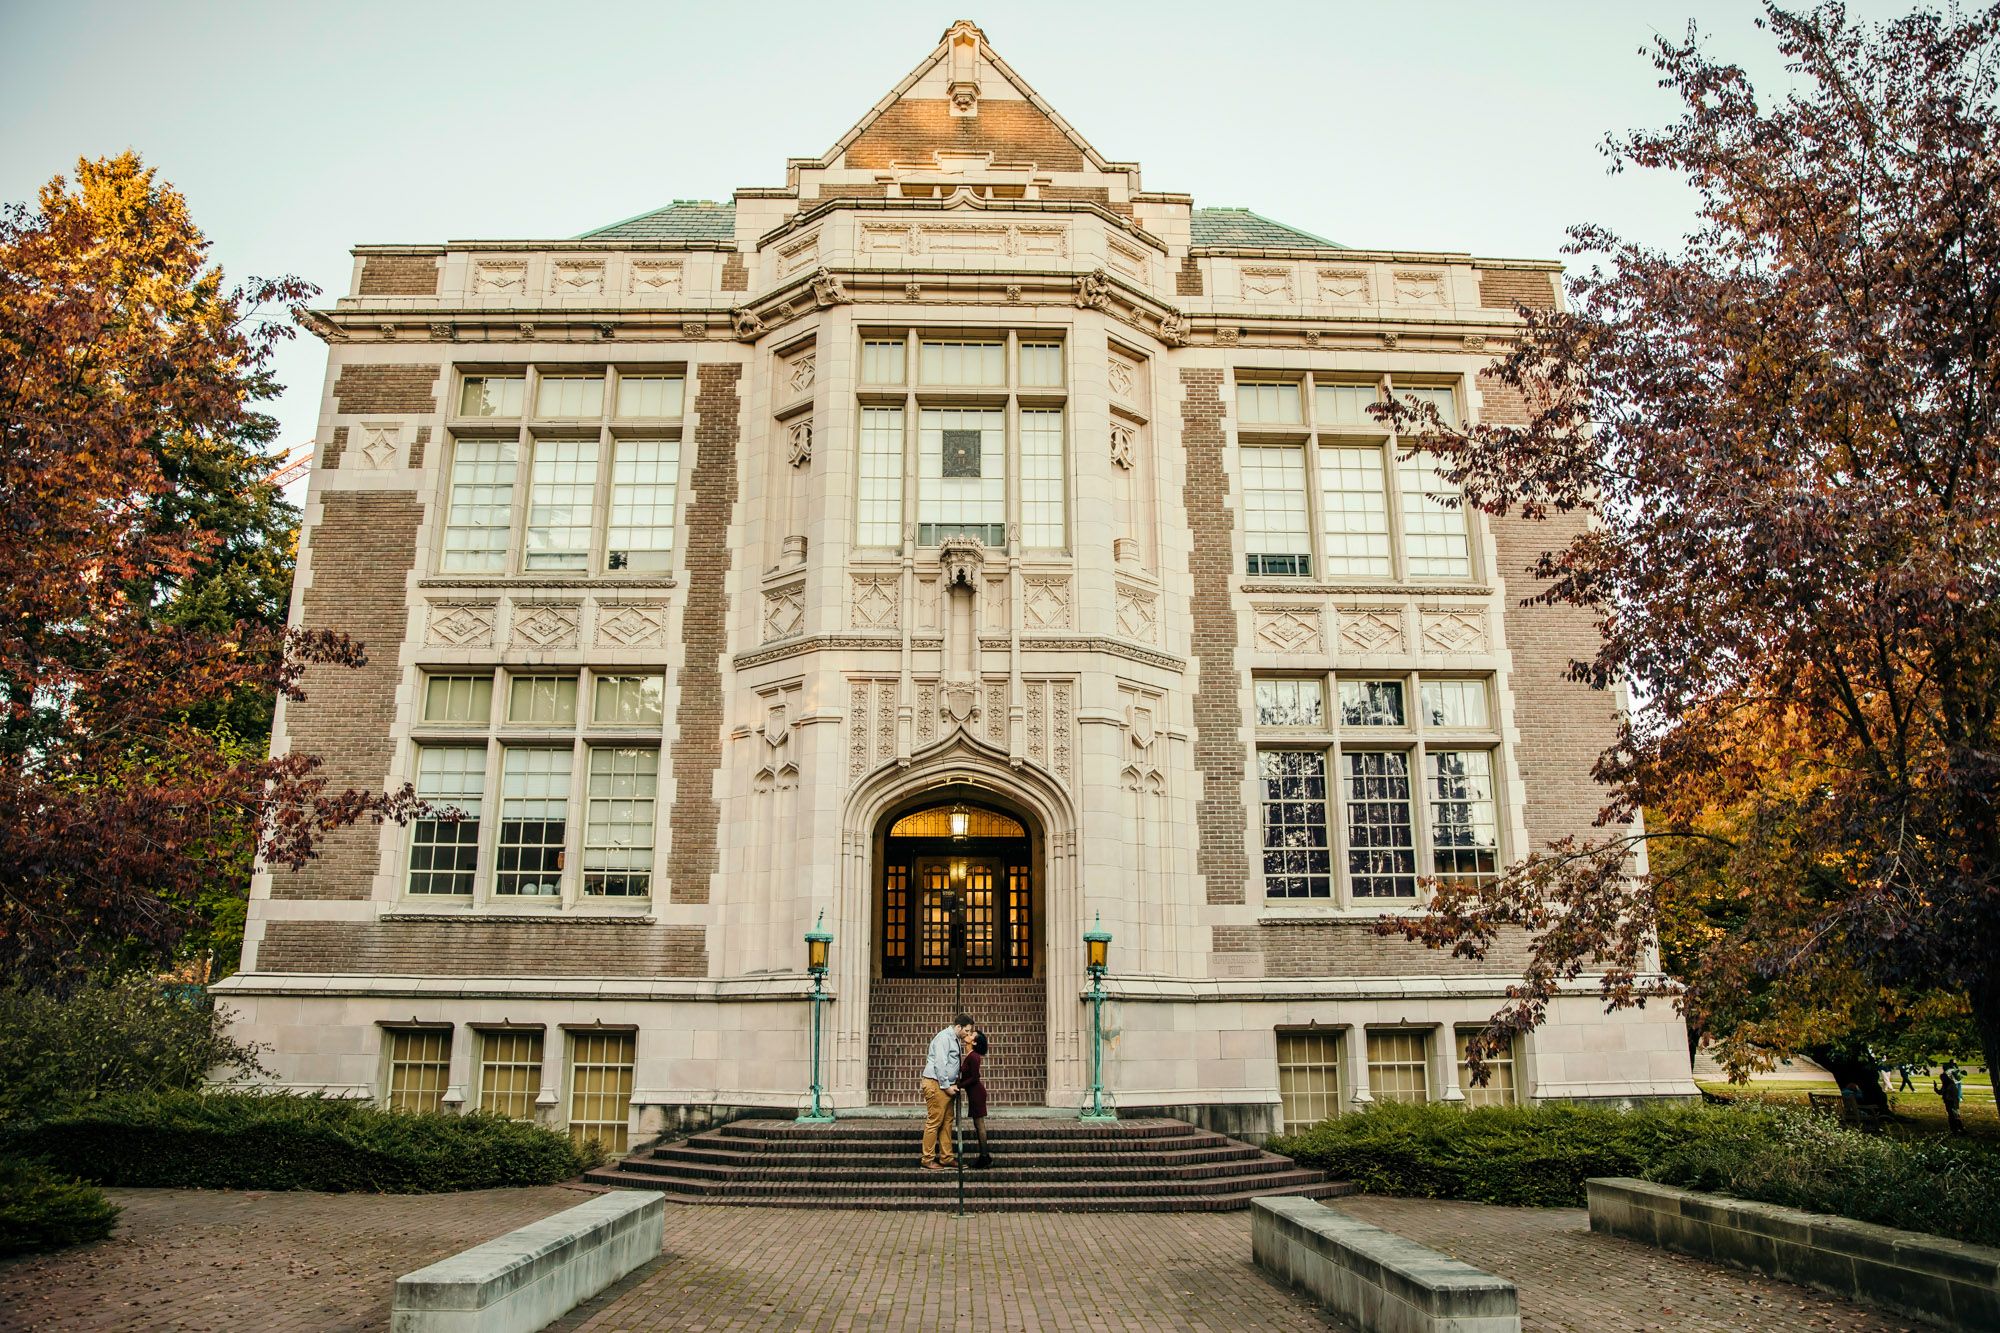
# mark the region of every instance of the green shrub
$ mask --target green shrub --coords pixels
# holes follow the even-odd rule
[[[1298,1135],[1272,1141],[1271,1149],[1376,1193],[1531,1206],[1576,1206],[1585,1203],[1584,1181],[1594,1176],[1629,1176],[1987,1244],[2000,1244],[2000,1221],[1990,1202],[2000,1196],[2000,1153],[1981,1145],[1861,1134],[1804,1111],[1779,1105],[1654,1107],[1631,1111],[1561,1105],[1466,1109],[1383,1103],[1363,1113],[1328,1120]]]
[[[169,994],[151,978],[133,977],[119,981],[89,983],[63,998],[10,986],[0,992],[0,1121],[49,1107],[121,1092],[152,1092],[196,1088],[213,1075],[259,1072],[255,1050],[226,1035],[227,1013],[191,1001],[185,994]]]
[[[58,1248],[104,1239],[113,1232],[120,1209],[109,1203],[95,1187],[57,1176],[39,1164],[0,1159],[0,1256]]]
[[[64,1163],[100,1185],[412,1193],[548,1184],[579,1174],[597,1161],[566,1137],[528,1122],[482,1113],[459,1115],[386,1111],[361,1101],[281,1094],[221,1093],[111,1094],[0,1130],[0,1153]]]

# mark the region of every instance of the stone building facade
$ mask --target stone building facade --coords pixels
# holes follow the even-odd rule
[[[1261,1133],[1385,1097],[1643,1098],[1691,1093],[1683,1027],[1659,1007],[1607,1016],[1589,993],[1563,999],[1488,1089],[1463,1079],[1458,1048],[1518,974],[1518,950],[1473,965],[1370,933],[1378,914],[1415,909],[1430,875],[1480,876],[1554,837],[1586,831],[1600,801],[1587,770],[1613,728],[1616,701],[1561,679],[1591,628],[1571,612],[1521,608],[1531,558],[1561,534],[1465,512],[1366,409],[1389,392],[1419,396],[1456,420],[1518,418],[1523,406],[1479,374],[1520,326],[1516,307],[1560,301],[1558,264],[1348,248],[1256,215],[1141,188],[1138,166],[1104,159],[963,22],[824,156],[789,161],[782,186],[671,206],[568,240],[359,246],[350,293],[313,317],[331,351],[293,617],[365,640],[365,668],[317,672],[278,720],[278,746],[321,755],[336,787],[402,786],[465,817],[343,831],[309,869],[257,878],[242,972],[219,989],[282,1083],[426,1106],[492,1106],[619,1142],[669,1126],[800,1104],[810,1072],[803,934],[821,919],[834,936],[824,1075],[837,1108],[913,1101],[917,1047],[961,997],[994,1031],[990,1075],[1002,1101],[1074,1107],[1090,1076],[1082,934],[1096,920],[1112,933],[1106,1081],[1121,1109],[1172,1108],[1216,1126]]]

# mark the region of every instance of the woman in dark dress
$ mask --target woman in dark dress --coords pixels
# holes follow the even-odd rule
[[[981,1076],[981,1065],[988,1048],[988,1042],[984,1033],[975,1028],[973,1037],[968,1041],[962,1059],[959,1085],[967,1099],[966,1106],[977,1136],[979,1156],[968,1165],[975,1169],[991,1168],[992,1161],[988,1148],[984,1121],[987,1115],[987,1090]]]

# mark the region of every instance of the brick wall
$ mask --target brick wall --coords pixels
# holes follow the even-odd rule
[[[748,269],[740,252],[732,251],[727,255],[719,282],[719,289],[723,291],[748,291]]]
[[[369,364],[344,365],[333,389],[338,412],[349,415],[380,413],[389,414],[430,414],[439,411],[434,390],[443,367],[436,365]]]
[[[258,954],[258,970],[265,973],[360,973],[411,976],[483,976],[702,977],[708,973],[702,928],[582,922],[514,922],[494,920],[381,922],[317,922],[278,920],[267,923]]]
[[[1512,309],[1522,306],[1533,308],[1553,308],[1556,302],[1552,275],[1545,271],[1482,269],[1480,273],[1480,303],[1482,307]]]
[[[1589,612],[1566,606],[1520,606],[1543,586],[1527,572],[1543,551],[1561,549],[1585,526],[1582,517],[1557,515],[1539,522],[1513,517],[1487,520],[1494,536],[1496,575],[1506,583],[1506,637],[1515,662],[1510,682],[1520,742],[1515,751],[1524,789],[1526,823],[1531,846],[1513,850],[1518,856],[1565,835],[1588,835],[1606,794],[1589,776],[1596,757],[1613,739],[1617,718],[1614,696],[1563,678],[1569,660],[1593,658],[1600,640]],[[1529,407],[1519,392],[1489,376],[1481,376],[1482,420],[1496,424],[1526,424]]]
[[[1240,736],[1239,676],[1235,660],[1237,621],[1231,595],[1234,515],[1229,506],[1225,468],[1221,370],[1183,369],[1182,439],[1187,471],[1182,498],[1191,529],[1190,571],[1193,577],[1191,649],[1199,665],[1199,683],[1193,702],[1196,765],[1204,777],[1204,794],[1198,805],[1198,872],[1205,877],[1208,903],[1243,904],[1249,868],[1243,850],[1248,817],[1240,795],[1247,753]]]
[[[1043,171],[1083,171],[1087,165],[1078,149],[1045,114],[1026,101],[982,100],[976,116],[953,116],[949,99],[905,98],[893,104],[846,149],[845,165],[850,168],[888,169],[895,162],[927,162],[934,151],[992,152],[997,163],[1033,162]]]
[[[1459,975],[1502,975],[1517,978],[1526,964],[1525,936],[1511,931],[1497,939],[1484,962],[1453,958],[1446,950],[1434,950],[1399,938],[1374,936],[1371,923],[1356,920],[1217,927],[1213,929],[1215,953],[1263,953],[1262,975],[1277,978],[1313,978]]]
[[[670,822],[672,840],[668,868],[673,903],[708,903],[711,876],[716,869],[719,807],[713,795],[713,778],[721,764],[723,713],[720,660],[727,649],[728,528],[736,494],[740,365],[702,365],[698,372],[696,459],[692,475],[693,495],[687,509],[687,594],[682,633],[686,658],[680,678],[672,763],[676,787]]]
[[[360,668],[312,667],[303,676],[306,698],[287,706],[287,731],[293,752],[320,756],[331,791],[382,789],[394,751],[391,732],[400,677],[399,652],[407,632],[405,578],[415,561],[415,537],[422,507],[409,492],[334,492],[321,495],[322,519],[302,539],[311,552],[312,582],[303,595],[300,625],[344,631],[366,646],[368,662]],[[317,859],[298,872],[280,868],[273,872],[272,897],[295,899],[367,899],[379,860],[380,828],[366,823],[330,834]]]
[[[1176,276],[1176,294],[1183,296],[1201,296],[1204,292],[1203,276],[1198,261],[1191,255],[1186,255]]]
[[[347,444],[349,432],[348,427],[336,427],[332,432],[331,443],[318,453],[319,466],[324,469],[338,469]]]
[[[362,296],[383,295],[436,295],[438,280],[438,262],[435,256],[408,256],[374,255],[364,259],[358,294]]]
[[[409,453],[408,466],[414,469],[423,468],[428,445],[431,435],[431,427],[419,427],[416,432],[414,442]]]

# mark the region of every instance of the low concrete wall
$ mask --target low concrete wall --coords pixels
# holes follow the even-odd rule
[[[1253,1257],[1258,1266],[1287,1285],[1312,1293],[1326,1309],[1367,1333],[1520,1333],[1518,1297],[1514,1284],[1312,1200],[1287,1197],[1253,1199],[1252,1234]]]
[[[392,1302],[392,1333],[533,1333],[662,1253],[665,1197],[656,1191],[620,1191],[600,1196],[397,1279]]]
[[[1704,1194],[1632,1179],[1612,1178],[1586,1181],[1592,1230],[1751,1270],[1894,1311],[1918,1316],[1966,1333],[1987,1333],[2000,1328],[2000,1250],[1833,1216]]]

